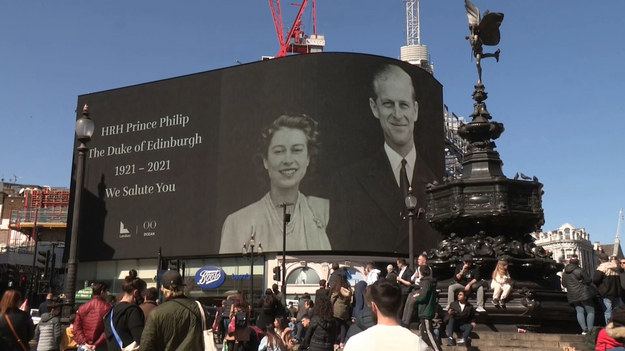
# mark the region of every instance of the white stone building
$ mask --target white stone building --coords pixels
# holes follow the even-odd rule
[[[573,253],[578,254],[581,266],[591,277],[598,264],[598,253],[589,238],[589,233],[583,228],[576,228],[569,223],[565,223],[556,230],[545,232],[539,232],[532,234],[535,238],[535,244],[541,246],[546,250],[551,253],[554,260],[558,262],[566,263]]]

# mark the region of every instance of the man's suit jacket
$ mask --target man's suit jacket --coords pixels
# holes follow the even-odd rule
[[[337,172],[333,179],[330,200],[330,220],[327,228],[327,232],[333,250],[341,251],[345,250],[367,252],[408,253],[408,222],[402,215],[405,211],[405,199],[395,179],[393,171],[384,149],[381,149],[370,157],[357,162]],[[426,208],[425,197],[425,185],[435,180],[435,175],[417,154],[417,158],[412,177],[411,185],[418,202],[417,207]],[[440,236],[427,224],[425,219],[417,219],[414,223],[415,252],[419,252],[435,247]]]
[[[404,274],[401,274],[400,278],[405,280],[410,281],[411,276],[415,273],[414,272],[410,267],[406,267],[406,268],[403,273]],[[398,282],[402,295],[405,296],[409,293],[412,287],[413,286],[407,286]]]

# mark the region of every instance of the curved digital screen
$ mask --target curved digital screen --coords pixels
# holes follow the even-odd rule
[[[396,152],[407,139],[414,147],[407,165],[409,182],[419,207],[425,207],[424,184],[442,177],[444,171],[442,86],[428,73],[417,67],[389,58],[360,54],[324,53],[281,58],[79,96],[77,119],[86,103],[97,127],[87,152],[80,232],[80,259],[84,261],[114,259],[155,257],[160,247],[164,257],[239,254],[254,234],[254,243],[266,252],[282,252],[285,232],[287,252],[326,252],[404,254],[408,252],[407,221],[398,159],[393,160],[385,146]],[[420,218],[414,221],[416,253],[434,246],[440,237]]]

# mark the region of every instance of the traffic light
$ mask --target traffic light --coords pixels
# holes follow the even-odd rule
[[[8,266],[7,264],[7,278],[10,286],[14,283],[16,282],[17,274],[18,274],[17,267],[18,266],[9,264]]]
[[[24,274],[22,274],[20,278],[19,286],[22,288],[26,288],[28,283],[28,280],[26,275]]]
[[[280,281],[281,279],[281,268],[278,266],[277,266],[273,268],[273,280],[276,281]]]
[[[169,270],[174,270],[179,271],[180,267],[180,260],[170,260],[169,263]]]
[[[48,274],[48,269],[50,258],[50,250],[46,250],[48,251],[38,251],[38,253],[37,262],[41,263],[43,266],[43,277],[46,278]]]

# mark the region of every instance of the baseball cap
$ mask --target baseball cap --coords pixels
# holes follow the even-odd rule
[[[178,289],[185,285],[181,276],[178,272],[179,271],[172,270],[168,270],[168,271],[164,273],[162,279],[162,283],[163,287],[169,290],[180,290]]]

